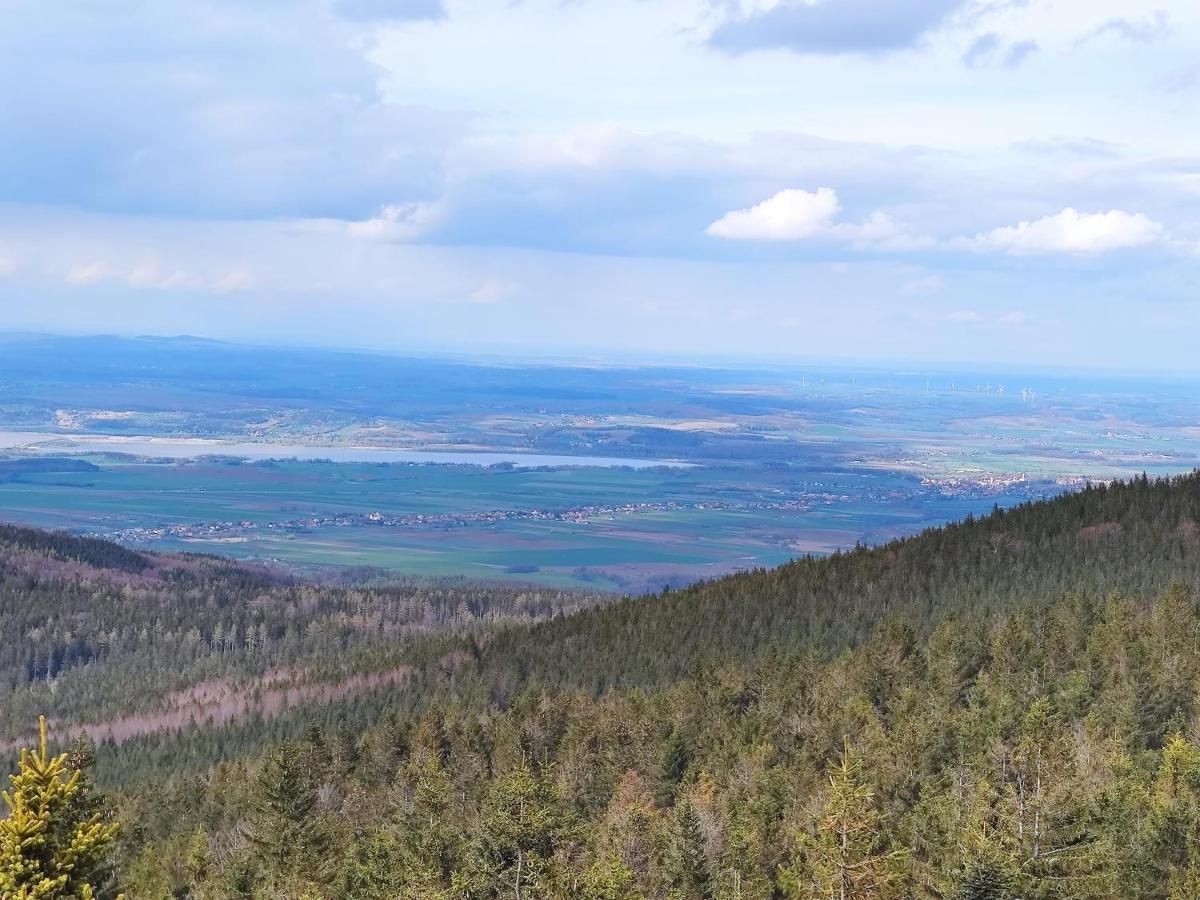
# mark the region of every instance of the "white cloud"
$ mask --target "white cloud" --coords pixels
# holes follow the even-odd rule
[[[44,219],[39,211],[27,211],[28,219],[15,226],[0,219],[0,232],[7,228],[24,233],[21,243],[25,244],[21,273],[43,289],[58,284],[110,294],[115,291],[127,296],[168,291],[186,291],[201,294],[248,290],[258,286],[253,270],[236,260],[236,242],[227,242],[221,253],[212,253],[208,235],[216,233],[211,224],[178,226],[175,240],[162,241],[158,232],[166,230],[171,221],[158,219],[150,222],[134,218],[79,216]],[[196,240],[196,234],[205,234],[205,240]],[[236,227],[231,223],[223,223],[224,228]]]
[[[783,240],[810,237],[828,229],[840,208],[836,190],[823,186],[813,193],[798,189],[785,189],[751,208],[731,211],[709,225],[705,232],[711,236],[729,239]]]
[[[831,234],[849,240],[857,247],[891,251],[901,251],[925,249],[935,246],[937,242],[931,236],[913,234],[903,225],[882,211],[873,211],[863,223],[839,223],[830,229]]]
[[[93,284],[109,276],[108,268],[103,262],[97,261],[90,262],[73,265],[67,270],[65,278],[68,283],[75,285],[84,285]]]
[[[434,225],[441,220],[443,211],[437,203],[411,203],[405,204],[384,206],[377,216],[367,220],[348,223],[348,230],[352,237],[374,240],[397,242],[409,241],[422,236]]]
[[[213,281],[213,288],[217,291],[222,292],[243,291],[253,289],[257,284],[257,280],[253,272],[246,265],[235,265]]]
[[[1131,213],[1115,209],[1099,213],[1083,213],[1068,207],[1055,214],[1033,221],[1021,221],[1017,225],[1000,227],[964,242],[977,248],[998,250],[1017,255],[1050,253],[1095,254],[1119,249],[1145,246],[1161,240],[1165,234],[1163,226],[1140,213]]]
[[[868,248],[887,251],[902,251],[928,248],[937,245],[933,237],[913,234],[901,223],[882,211],[874,211],[861,223],[835,221],[841,205],[834,188],[822,187],[813,192],[796,189],[787,189],[748,209],[730,211],[707,227],[706,234],[716,237],[743,240],[794,240],[813,237],[829,237],[847,241],[861,249]]]
[[[155,262],[146,261],[137,264],[127,273],[126,280],[131,287],[157,289],[196,288],[204,286],[202,280],[188,271],[181,269],[163,270]]]

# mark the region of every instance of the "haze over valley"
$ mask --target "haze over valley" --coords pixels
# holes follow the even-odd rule
[[[10,520],[104,537],[147,549],[217,552],[314,574],[330,567],[368,567],[396,575],[461,576],[620,592],[648,590],[912,534],[927,526],[1122,476],[1182,473],[1195,465],[1200,408],[1192,383],[1077,374],[822,367],[755,369],[474,361],[248,346],[191,340],[8,337],[0,367],[0,502]]]

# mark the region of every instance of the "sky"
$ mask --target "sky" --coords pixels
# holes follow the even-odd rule
[[[412,351],[615,354],[645,358],[848,359],[991,362],[1197,373],[1200,358],[1200,3],[1184,0],[609,0],[7,0],[0,38],[0,331],[197,335],[234,340]]]

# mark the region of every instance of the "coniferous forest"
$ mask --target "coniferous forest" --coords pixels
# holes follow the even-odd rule
[[[1200,474],[1164,481],[1141,478],[996,512],[883,545],[736,575],[657,595],[619,599],[453,582],[326,586],[208,557],[141,554],[99,541],[14,528],[0,530],[0,727],[15,778],[0,836],[0,885],[6,897],[249,898],[597,898],[1200,898]],[[36,734],[39,713],[49,717],[48,746]]]

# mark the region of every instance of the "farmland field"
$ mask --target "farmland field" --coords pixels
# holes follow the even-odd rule
[[[106,536],[137,546],[230,554],[316,571],[325,566],[364,566],[405,573],[528,581],[622,591],[651,589],[916,532],[925,526],[1122,475],[1179,472],[1195,467],[1200,441],[1200,401],[1193,385],[1088,379],[1077,375],[859,371],[843,368],[755,371],[719,368],[515,366],[156,341],[9,338],[0,365],[0,513],[3,519]],[[47,352],[69,360],[48,380],[40,361]]]

